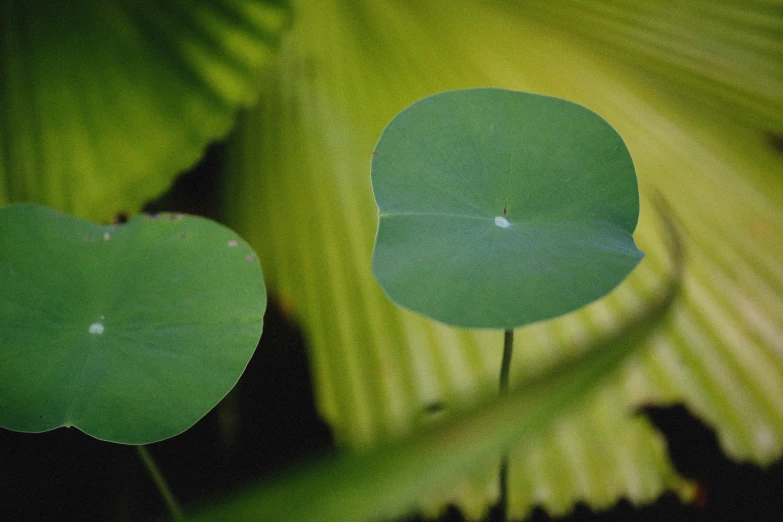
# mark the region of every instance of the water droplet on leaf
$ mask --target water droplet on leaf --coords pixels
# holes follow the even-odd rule
[[[103,324],[99,322],[95,322],[90,325],[88,330],[90,334],[96,335],[100,335],[104,332],[104,328],[105,329]]]
[[[500,216],[496,216],[494,221],[496,226],[500,227],[501,228],[507,228],[511,225],[509,221],[504,217]]]

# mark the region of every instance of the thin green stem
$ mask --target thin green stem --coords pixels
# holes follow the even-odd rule
[[[143,445],[136,446],[139,455],[144,463],[168,508],[174,520],[184,520],[184,514],[178,502],[172,493],[165,479],[161,473],[151,455]]]
[[[507,393],[513,348],[514,329],[507,329],[504,333],[504,339],[503,352],[500,375],[500,394],[503,395]],[[499,495],[498,506],[500,515],[499,519],[504,522],[508,521],[508,454],[504,454],[501,458],[499,474]]]
[[[503,356],[501,365],[500,382],[500,395],[507,393],[513,347],[514,329],[507,329],[504,333],[504,337]]]

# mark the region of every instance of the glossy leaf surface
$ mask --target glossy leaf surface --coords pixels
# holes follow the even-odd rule
[[[513,328],[573,311],[608,293],[627,276],[643,256],[632,237],[639,215],[639,194],[632,160],[620,136],[598,115],[577,104],[556,98],[509,90],[484,88],[444,92],[423,99],[402,111],[386,127],[373,153],[372,170],[373,189],[380,213],[372,267],[381,286],[396,303],[443,322],[460,327]]]
[[[203,218],[174,214],[137,217],[120,226],[100,226],[35,205],[23,204],[0,209],[0,361],[0,427],[35,433],[63,426],[75,426],[95,438],[131,444],[149,443],[179,434],[205,415],[236,383],[254,351],[261,334],[266,296],[258,260],[250,247],[229,229]]]

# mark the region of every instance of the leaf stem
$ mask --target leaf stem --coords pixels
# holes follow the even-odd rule
[[[500,394],[505,395],[508,391],[508,385],[513,347],[514,329],[505,329],[504,336],[503,352],[500,375]],[[499,515],[499,520],[506,522],[508,519],[508,454],[506,453],[501,456],[499,475],[499,497],[498,501]]]
[[[146,467],[166,504],[168,509],[174,520],[180,521],[184,519],[184,514],[178,502],[172,493],[166,481],[149,452],[143,444],[136,446],[139,455]]]
[[[513,347],[514,329],[508,329],[504,331],[504,337],[503,356],[501,365],[500,382],[500,394],[502,395],[508,392],[508,384]]]

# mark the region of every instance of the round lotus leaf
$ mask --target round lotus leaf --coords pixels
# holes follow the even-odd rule
[[[631,157],[620,136],[605,120],[583,106],[558,98],[501,89],[485,88],[443,92],[420,100],[399,113],[383,131],[372,157],[372,182],[379,213],[379,225],[373,255],[373,271],[384,291],[398,304],[442,322],[460,327],[513,328],[573,311],[608,293],[628,275],[643,257],[632,237],[639,215],[638,185]]]
[[[232,231],[207,219],[181,214],[142,215],[118,226],[101,226],[34,205],[24,204],[0,208],[0,426],[17,431],[38,432],[71,425],[98,439],[131,444],[149,443],[174,436],[189,428],[219,402],[237,382],[254,351],[261,334],[266,295],[259,263],[251,248]]]

